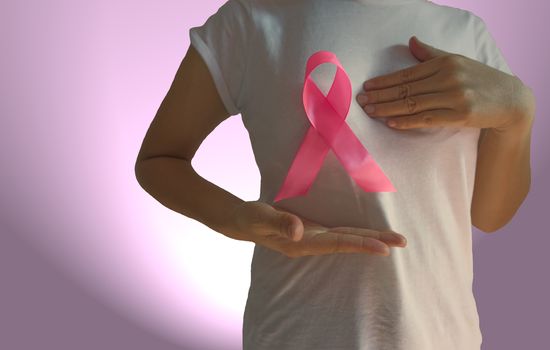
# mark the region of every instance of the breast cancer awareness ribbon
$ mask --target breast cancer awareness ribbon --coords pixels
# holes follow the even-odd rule
[[[382,171],[371,155],[345,122],[351,102],[351,81],[334,53],[322,50],[311,55],[307,61],[302,98],[305,111],[311,125],[307,131],[274,202],[287,198],[306,195],[320,170],[327,152],[332,149],[337,158],[359,187],[368,192],[396,192],[395,188]],[[312,71],[322,63],[334,63],[337,67],[335,78],[326,97],[310,77]]]

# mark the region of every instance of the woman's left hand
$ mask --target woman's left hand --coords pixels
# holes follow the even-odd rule
[[[386,122],[390,126],[400,129],[450,126],[459,127],[493,128],[499,130],[504,130],[530,116],[525,111],[531,104],[530,96],[531,90],[521,82],[519,78],[462,55],[451,53],[434,48],[412,37],[409,44],[412,53],[421,63],[390,74],[373,78],[366,81],[363,87],[365,91],[357,95],[357,101],[370,117],[388,117]],[[361,99],[362,94],[367,96],[368,102]],[[368,108],[369,105],[375,108],[371,112]],[[395,121],[395,127],[388,123]]]

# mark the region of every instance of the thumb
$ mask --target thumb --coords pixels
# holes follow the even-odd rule
[[[275,230],[281,235],[290,239],[296,239],[299,235],[299,231],[304,229],[303,228],[302,222],[299,217],[286,211],[280,210],[276,209],[271,217],[270,223],[274,230]]]
[[[409,44],[411,51],[416,58],[420,61],[425,61],[447,54],[447,52],[436,48],[422,41],[415,36],[412,36],[410,39]]]

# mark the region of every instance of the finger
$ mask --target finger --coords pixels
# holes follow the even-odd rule
[[[291,239],[300,239],[303,231],[303,225],[299,217],[295,215],[283,210],[279,210],[273,207],[267,214],[265,220],[271,228],[273,232],[274,231],[281,236]]]
[[[406,237],[396,232],[390,230],[388,231],[381,231],[369,229],[353,227],[334,227],[330,230],[347,234],[353,234],[373,238],[384,242],[390,244],[394,245],[405,246],[407,242]]]
[[[364,108],[366,104],[374,104],[378,103],[402,100],[406,97],[438,92],[449,89],[449,84],[442,74],[434,74],[424,79],[389,87],[360,92],[356,97],[357,102]]]
[[[389,255],[389,247],[379,240],[366,236],[362,236],[337,232],[328,231],[310,236],[305,236],[301,242],[302,254],[310,255],[341,253],[364,252],[381,255]]]
[[[389,74],[379,76],[366,80],[363,85],[365,91],[376,89],[384,88],[418,80],[426,78],[437,73],[440,69],[440,62],[436,59],[431,60],[419,63],[410,67],[405,68]]]
[[[398,129],[428,128],[433,127],[465,127],[467,120],[464,114],[451,109],[439,109],[437,110],[430,110],[421,112],[411,116],[397,117],[393,117],[386,121],[387,125],[393,128]],[[391,125],[392,122],[396,124]]]
[[[438,92],[405,97],[407,98],[394,101],[371,104],[367,104],[362,108],[368,116],[374,118],[382,118],[386,117],[411,115],[425,110],[444,109],[456,109],[460,108],[461,100],[449,92]]]

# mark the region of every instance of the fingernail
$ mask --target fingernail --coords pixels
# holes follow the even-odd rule
[[[357,98],[357,101],[362,104],[367,103],[368,99],[368,96],[364,94],[359,94]]]
[[[370,113],[374,112],[375,108],[373,105],[366,105],[365,107],[365,111],[368,113]]]
[[[396,237],[396,241],[395,241],[398,245],[402,246],[406,245],[407,241],[402,237]]]
[[[293,239],[294,234],[295,230],[294,227],[295,227],[294,223],[290,223],[287,227],[287,234],[288,238]]]

